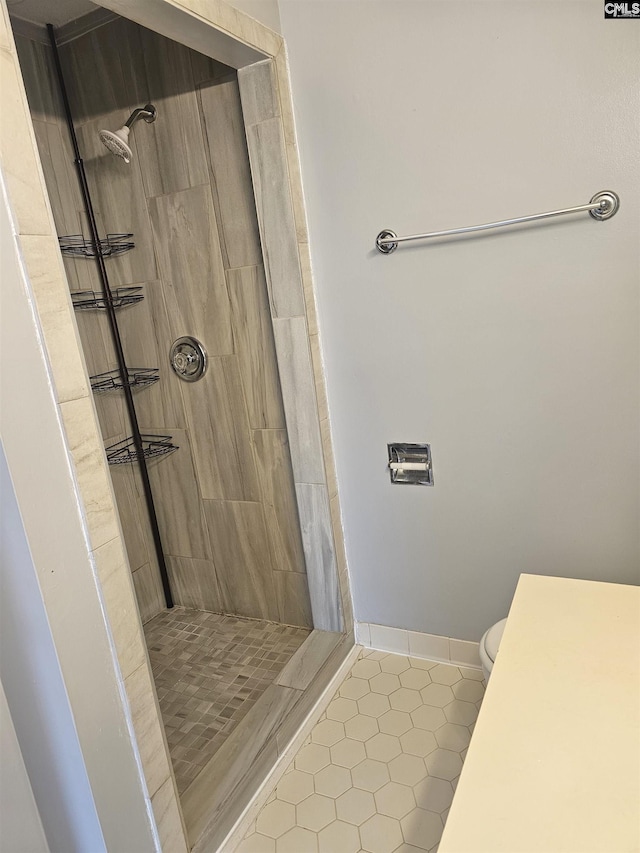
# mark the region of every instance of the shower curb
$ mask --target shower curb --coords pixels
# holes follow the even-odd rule
[[[232,825],[218,841],[215,836],[222,833],[212,820],[196,840],[192,839],[192,853],[232,853],[272,793],[296,754],[302,746],[344,679],[348,674],[362,650],[362,646],[354,645],[353,635],[345,635],[324,665],[314,683],[320,686],[320,692],[314,696],[314,684],[309,687],[300,703],[306,705],[311,702],[310,707],[305,708],[303,716],[284,722],[295,725],[295,730],[289,735],[281,732],[283,743],[277,745],[279,754],[276,760],[271,762],[268,770],[247,803],[242,808]],[[323,676],[329,675],[329,681],[322,688]]]

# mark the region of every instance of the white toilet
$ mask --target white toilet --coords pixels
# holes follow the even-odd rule
[[[504,618],[495,624],[486,631],[482,637],[479,646],[479,651],[482,668],[486,681],[488,681],[496,657],[507,620],[508,619]]]

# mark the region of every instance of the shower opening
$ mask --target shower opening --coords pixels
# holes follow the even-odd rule
[[[126,19],[102,12],[96,25],[48,30],[13,19],[15,36],[33,123],[109,468],[176,782],[187,824],[204,826],[200,806],[203,777],[218,784],[215,757],[227,768],[225,784],[230,791],[249,770],[228,758],[245,755],[246,732],[264,729],[265,740],[274,736],[314,679],[344,641],[337,580],[324,579],[312,597],[305,548],[334,556],[326,535],[304,540],[299,514],[298,480],[294,478],[237,70]],[[300,489],[315,516],[328,519],[328,503],[318,503],[318,479]],[[202,344],[202,369],[195,375],[192,351],[179,347],[187,338]],[[276,695],[277,719],[271,720],[264,700]],[[312,638],[315,644],[300,667],[300,648]],[[63,89],[55,74],[58,55]]]

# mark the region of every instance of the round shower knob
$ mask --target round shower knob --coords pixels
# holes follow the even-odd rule
[[[175,373],[182,379],[189,382],[197,381],[204,375],[207,365],[207,354],[202,344],[195,338],[188,336],[184,336],[173,342],[170,352],[170,363]]]

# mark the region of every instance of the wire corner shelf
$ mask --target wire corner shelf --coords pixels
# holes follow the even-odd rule
[[[129,436],[121,441],[105,448],[107,459],[109,465],[128,464],[138,461],[139,457],[133,436]],[[180,448],[172,443],[172,436],[140,434],[143,450],[143,455],[145,459],[153,458],[170,454]]]
[[[59,237],[59,243],[62,254],[69,257],[95,258],[97,254],[93,241],[81,235],[68,235]],[[106,234],[106,238],[99,240],[99,254],[104,258],[121,254],[135,248],[135,244],[133,240],[133,233]]]
[[[91,387],[94,393],[102,393],[122,390],[125,384],[132,388],[146,387],[159,381],[159,368],[127,368],[126,384],[123,380],[122,374],[119,369],[115,369],[91,376],[90,381]]]
[[[71,296],[74,309],[79,310],[106,310],[107,306],[107,301],[104,295],[91,290],[71,292]],[[138,303],[144,299],[143,289],[142,286],[129,286],[125,287],[119,287],[112,291],[111,298],[114,308],[118,308]]]

